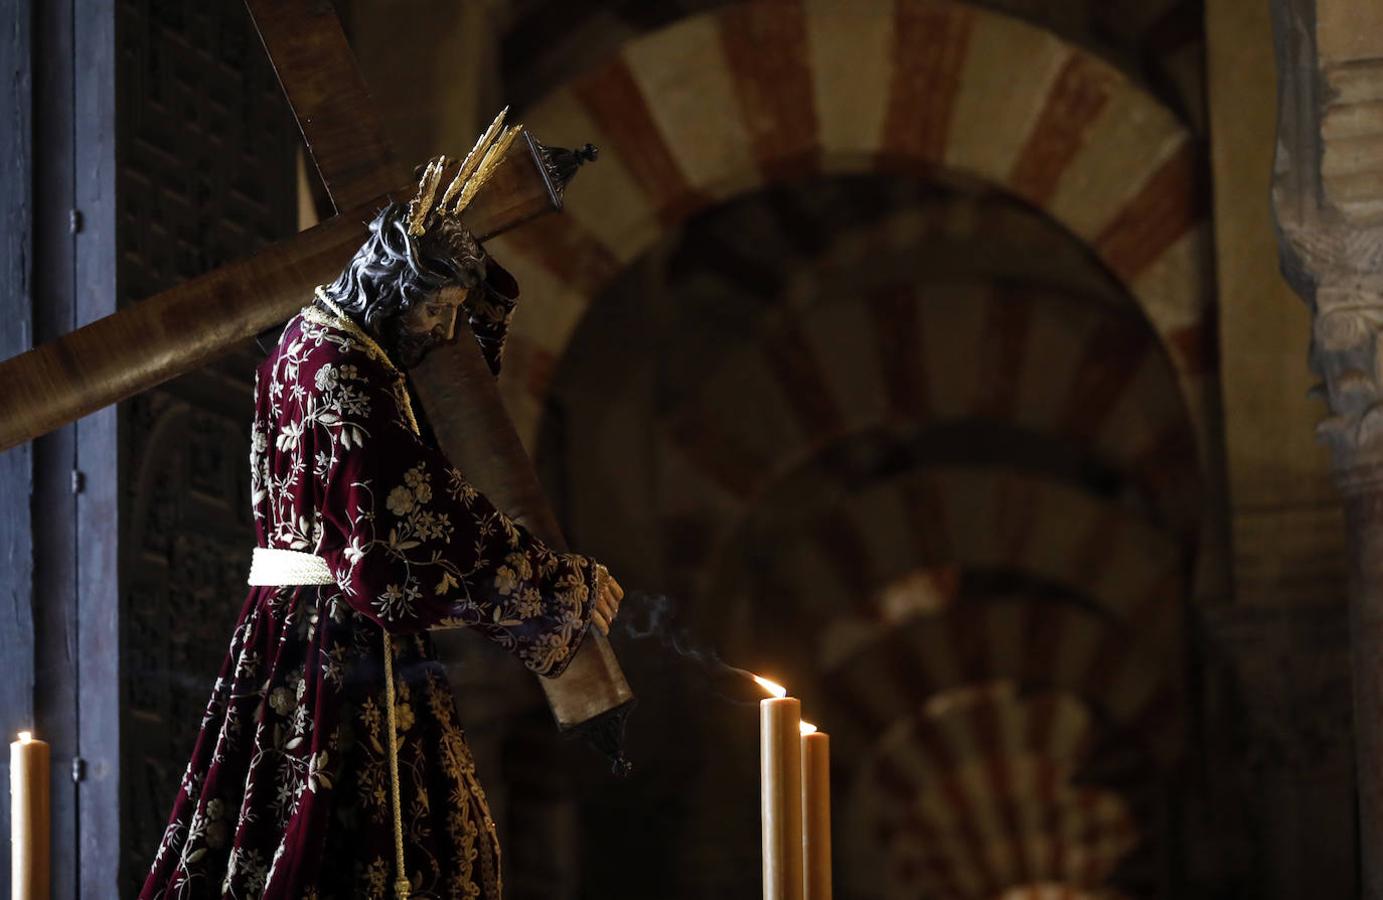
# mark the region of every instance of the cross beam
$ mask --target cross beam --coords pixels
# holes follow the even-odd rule
[[[365,224],[390,197],[410,197],[417,187],[401,178],[393,191],[383,191],[308,230],[267,247],[249,257],[201,275],[0,364],[0,452],[33,439],[88,414],[198,368],[297,312],[316,285],[333,280],[367,235]],[[507,230],[539,213],[560,206],[560,184],[553,181],[532,139],[516,140],[500,169],[476,197],[467,213],[467,223],[482,241]]]
[[[395,163],[335,13],[327,0],[247,0],[247,4],[338,215],[313,228],[143,301],[0,364],[0,450],[7,449],[203,365],[292,314],[310,297],[313,286],[332,280],[366,237],[365,224],[390,197],[409,198],[416,188]],[[566,545],[475,341],[465,336],[437,352],[412,378],[448,457],[494,502],[554,547]],[[620,758],[622,723],[634,697],[605,638],[592,632],[561,678],[541,681],[560,728],[590,732],[610,755]],[[466,212],[467,224],[482,241],[545,211],[560,209],[562,180],[549,153],[526,133]]]
[[[398,177],[397,168],[336,15],[327,0],[245,0],[334,205],[339,209]],[[429,354],[429,360],[409,374],[442,450],[492,502],[520,521],[547,544],[564,549],[565,539],[475,341],[460,327],[460,339]],[[557,722],[563,730],[581,728],[624,768],[621,748],[623,720],[634,698],[606,638],[592,631],[561,678],[540,680]],[[364,140],[353,141],[357,126]]]
[[[398,165],[330,0],[246,0],[246,4],[333,205],[339,211],[359,206],[407,180],[408,173]]]
[[[366,236],[365,225],[389,198],[410,198],[416,187],[406,171],[396,164],[334,10],[328,0],[297,0],[282,3],[254,0],[248,6],[339,215],[248,257],[183,283],[0,364],[0,452],[199,367],[294,314],[315,286],[333,279]],[[468,207],[467,223],[481,241],[510,229],[540,213],[561,208],[561,184],[529,136],[515,143],[503,164]]]

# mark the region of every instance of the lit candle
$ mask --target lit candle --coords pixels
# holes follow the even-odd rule
[[[754,679],[774,696],[761,701],[761,794],[763,885],[763,900],[802,900],[803,851],[801,785],[800,704],[797,699],[786,696],[786,689],[756,675]]]
[[[49,745],[33,738],[31,732],[19,732],[18,739],[10,745],[12,874],[12,900],[31,900],[50,896],[49,871],[49,841],[50,819],[49,792]]]
[[[802,722],[801,727],[802,812],[803,822],[804,900],[832,900],[832,877],[829,736],[810,723]]]

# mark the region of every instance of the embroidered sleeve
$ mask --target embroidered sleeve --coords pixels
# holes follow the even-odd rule
[[[510,273],[492,259],[488,260],[486,279],[470,290],[463,304],[472,330],[493,374],[499,375],[504,347],[512,314],[516,306],[519,289],[516,281]]]
[[[320,502],[324,526],[318,552],[327,560],[348,604],[395,633],[445,627],[476,627],[541,675],[558,675],[573,656],[588,627],[598,585],[597,563],[585,556],[555,552],[489,503],[439,451],[419,439],[409,424],[398,394],[403,387],[398,375],[363,353],[348,353],[316,370],[311,383],[318,388],[317,451],[326,455]]]

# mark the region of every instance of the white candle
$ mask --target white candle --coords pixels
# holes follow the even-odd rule
[[[776,685],[760,680],[764,687],[780,695],[761,701],[761,799],[763,886],[763,900],[802,900],[803,892],[800,721],[800,704],[797,699],[784,696],[785,691]]]
[[[11,789],[12,900],[32,900],[49,897],[49,833],[50,829],[49,782],[50,759],[48,743],[33,739],[31,732],[20,732],[17,740],[10,745]]]
[[[832,900],[832,871],[829,736],[805,721],[801,726],[801,753],[803,828],[804,900]]]

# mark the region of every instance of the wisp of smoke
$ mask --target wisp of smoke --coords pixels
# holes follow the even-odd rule
[[[709,679],[729,676],[753,685],[753,673],[726,663],[715,650],[696,641],[687,629],[676,624],[676,601],[667,595],[644,592],[630,592],[623,601],[617,623],[624,636],[636,640],[656,639],[662,646],[675,652],[679,657],[694,662]],[[740,697],[728,696],[713,688],[713,692],[727,701],[738,704],[758,702]]]

